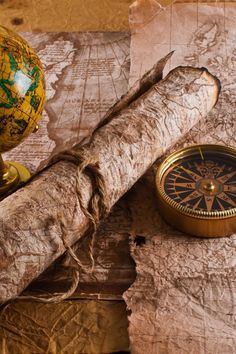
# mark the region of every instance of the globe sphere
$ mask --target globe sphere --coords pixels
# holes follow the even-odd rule
[[[31,47],[24,39],[14,32],[4,27],[0,26],[0,153],[5,152],[17,146],[32,132],[36,129],[37,124],[41,117],[45,102],[45,92],[44,75],[42,65],[38,57],[35,52]]]

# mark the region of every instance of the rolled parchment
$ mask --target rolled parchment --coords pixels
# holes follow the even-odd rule
[[[82,236],[91,224],[91,220],[96,223],[106,214],[116,202],[159,157],[185,134],[201,119],[206,116],[217,101],[220,87],[218,80],[204,68],[178,67],[169,73],[166,78],[151,87],[148,91],[117,114],[105,124],[95,131],[89,143],[82,148],[71,151],[71,156],[78,157],[79,168],[75,163],[68,161],[59,161],[45,170],[32,180],[28,185],[11,195],[0,203],[0,301],[4,302],[17,296],[35,278],[66,250],[66,245],[72,245]]]

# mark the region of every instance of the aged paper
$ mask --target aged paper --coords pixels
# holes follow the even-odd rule
[[[29,41],[36,50],[45,68],[47,102],[42,119],[39,124],[40,128],[36,134],[32,134],[28,139],[15,149],[5,154],[3,159],[15,160],[24,164],[34,173],[44,167],[49,159],[58,152],[73,146],[91,133],[109,108],[126,92],[128,84],[129,66],[129,34],[125,33],[40,33],[36,34],[24,33],[24,37]]]
[[[128,197],[133,217],[133,234],[144,238],[140,246],[132,244],[132,254],[136,263],[137,279],[124,296],[127,304],[132,311],[129,329],[132,353],[167,354],[189,354],[236,353],[235,296],[236,283],[235,279],[236,235],[227,238],[215,239],[198,239],[178,232],[164,223],[158,214],[155,197],[154,168],[135,187]],[[236,30],[235,26],[236,16],[236,7],[234,3],[227,2],[175,4],[161,11],[156,0],[137,0],[131,7],[130,19],[132,35],[131,46],[131,83],[146,71],[161,57],[170,51],[175,50],[167,71],[178,65],[205,66],[221,80],[222,92],[218,103],[206,120],[197,125],[172,150],[195,143],[215,143],[236,146],[236,123],[235,118],[236,108]]]

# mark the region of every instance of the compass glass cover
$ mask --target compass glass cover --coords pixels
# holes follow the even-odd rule
[[[195,151],[192,155],[181,158],[170,165],[162,176],[161,184],[164,191],[167,196],[176,203],[194,211],[213,212],[222,212],[236,208],[236,158],[229,154],[218,151],[203,151],[199,148],[199,152]]]

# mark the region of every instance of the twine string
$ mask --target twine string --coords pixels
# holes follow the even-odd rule
[[[24,300],[32,299],[33,300],[46,303],[57,303],[69,298],[69,297],[73,295],[79,285],[81,269],[82,270],[87,273],[93,273],[95,265],[94,254],[94,245],[98,226],[101,220],[107,216],[110,210],[107,204],[107,196],[105,182],[104,178],[100,171],[99,166],[95,158],[87,156],[84,149],[72,150],[66,150],[53,157],[49,164],[50,165],[62,160],[74,163],[77,165],[76,178],[76,192],[81,210],[90,222],[90,225],[88,231],[90,239],[88,247],[88,253],[91,263],[90,267],[85,266],[76,254],[74,250],[74,247],[69,245],[66,240],[66,236],[68,232],[68,224],[65,217],[60,213],[58,214],[58,218],[61,227],[62,241],[66,251],[66,257],[63,266],[71,269],[72,271],[71,279],[72,279],[70,287],[67,291],[60,293],[37,295],[23,295],[17,298]],[[92,188],[92,194],[87,207],[84,203],[80,186],[81,178],[84,173],[90,177]],[[74,262],[74,265],[66,265],[71,258]]]

